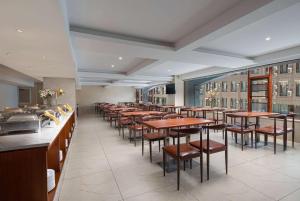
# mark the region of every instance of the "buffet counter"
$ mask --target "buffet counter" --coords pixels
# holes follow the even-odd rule
[[[73,112],[61,118],[60,124],[56,125],[54,122],[40,129],[38,133],[21,134],[2,136],[0,136],[0,200],[7,201],[14,201],[18,200],[27,201],[51,201],[55,199],[56,190],[68,150],[69,145],[75,125],[75,113]],[[49,171],[55,179],[53,177],[53,182],[49,185]]]

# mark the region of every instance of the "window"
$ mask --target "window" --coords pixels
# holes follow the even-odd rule
[[[230,101],[230,108],[236,109],[237,103],[236,99],[235,98],[231,98]]]
[[[236,92],[237,90],[237,85],[235,81],[231,81],[231,92]]]
[[[300,70],[299,63],[296,63],[296,73],[300,73]]]
[[[287,96],[288,86],[288,81],[279,81],[279,96]]]
[[[247,108],[247,99],[243,99],[241,98],[239,102],[239,109],[246,110]]]
[[[221,107],[226,108],[227,108],[227,98],[221,98]]]
[[[288,65],[287,64],[284,64],[280,65],[280,74],[288,73]]]
[[[246,81],[241,81],[240,84],[240,88],[241,92],[246,92],[247,88],[247,86]]]
[[[296,84],[295,82],[296,86],[296,96],[298,96],[299,98],[300,94],[300,80],[296,80]]]
[[[206,99],[206,106],[210,106],[210,100]]]
[[[227,92],[227,82],[222,82],[221,86],[222,84],[222,92]]]

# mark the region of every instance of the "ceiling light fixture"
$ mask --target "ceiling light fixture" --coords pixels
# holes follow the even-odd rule
[[[269,36],[265,38],[266,41],[270,41],[271,40],[271,36],[270,38]]]
[[[116,66],[112,64],[111,67],[114,68]]]
[[[42,59],[45,60],[46,58],[46,56],[43,56]]]
[[[22,33],[25,31],[21,29],[16,29],[17,32]]]
[[[171,69],[168,69],[168,72],[171,72]]]
[[[118,58],[119,60],[123,60],[123,57],[119,56]]]

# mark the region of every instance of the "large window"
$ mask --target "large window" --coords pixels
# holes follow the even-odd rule
[[[230,108],[236,109],[237,107],[237,102],[235,98],[231,98],[230,101]]]
[[[246,83],[248,82],[244,81],[241,81],[240,84],[240,91],[242,92],[246,92],[247,90],[247,84]]]
[[[287,96],[288,86],[288,81],[279,81],[279,96]]]
[[[227,82],[223,81],[221,85],[222,89],[222,92],[227,92]]]
[[[300,73],[300,68],[299,63],[296,63],[296,73]]]
[[[227,108],[227,98],[221,98],[221,107],[226,108]]]
[[[296,96],[298,96],[299,98],[300,94],[300,80],[296,80],[295,82],[296,88]]]
[[[279,69],[280,67],[279,71],[280,69],[280,74],[288,73],[288,65],[286,64],[281,64],[283,65],[280,65]]]
[[[236,92],[237,90],[237,83],[235,81],[231,81],[231,92]]]
[[[246,110],[247,108],[247,99],[245,99],[241,98],[239,102],[239,108],[243,110]]]

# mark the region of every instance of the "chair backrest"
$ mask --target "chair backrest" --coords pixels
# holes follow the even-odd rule
[[[163,119],[172,119],[183,118],[183,116],[175,113],[171,113],[173,114],[167,114],[163,116]]]

